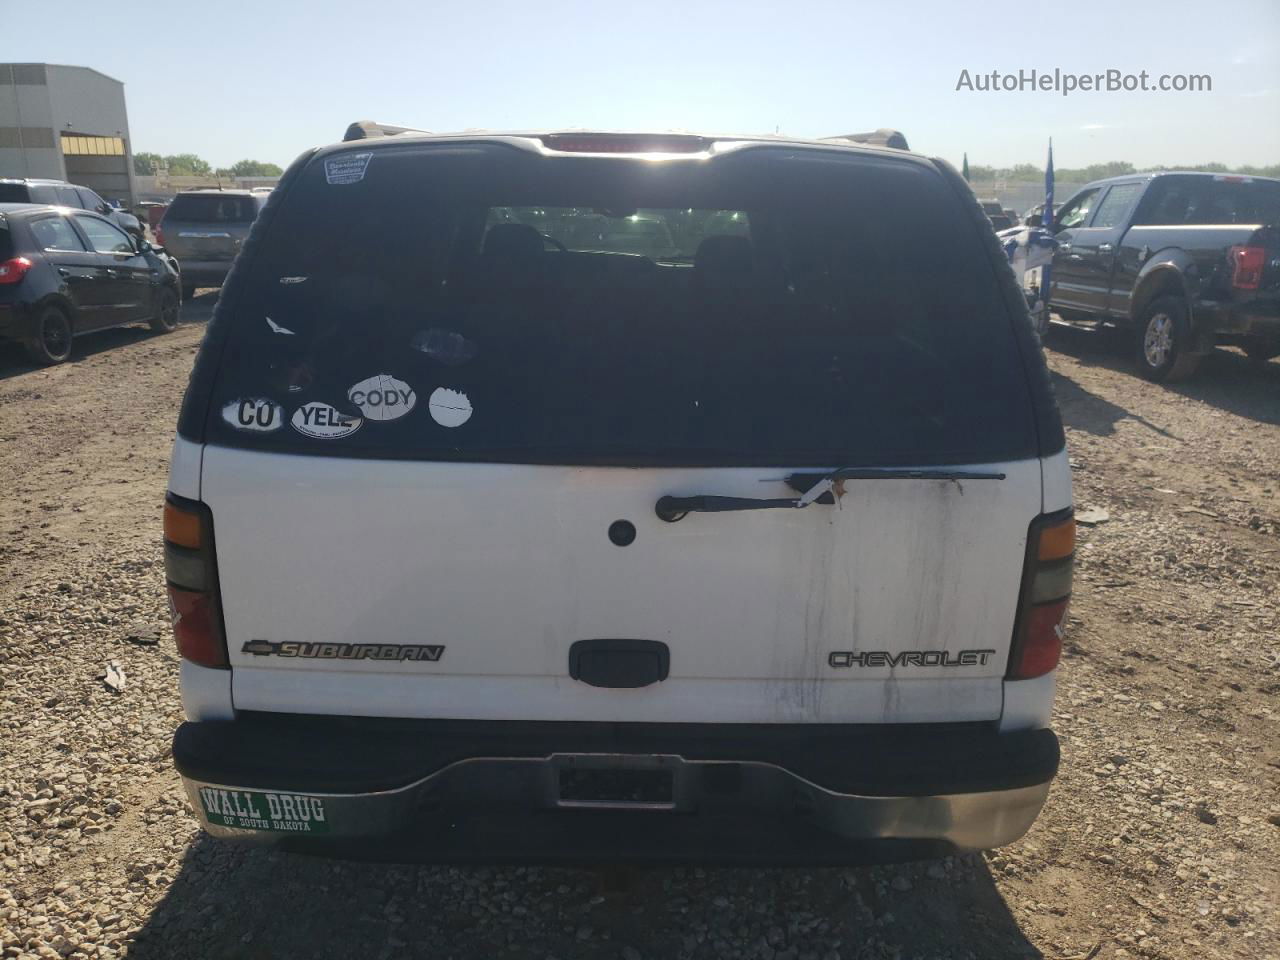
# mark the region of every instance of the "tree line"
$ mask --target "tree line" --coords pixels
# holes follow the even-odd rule
[[[283,174],[282,168],[273,163],[249,159],[241,160],[226,168],[215,168],[199,156],[190,153],[162,156],[158,153],[144,152],[133,154],[134,174],[143,176],[154,175],[158,168],[167,167],[169,175],[176,176],[268,177],[277,177]]]
[[[283,174],[281,167],[273,163],[244,158],[227,168],[215,168],[199,156],[190,153],[164,156],[154,153],[144,152],[133,155],[134,168],[137,175],[152,175],[160,166],[167,166],[170,175],[185,176],[268,177]],[[1265,166],[1247,165],[1232,167],[1219,163],[1176,166],[1150,166],[1140,168],[1126,161],[1112,161],[1079,168],[1055,167],[1055,178],[1064,182],[1087,182],[1134,173],[1174,169],[1218,173],[1229,173],[1280,178],[1280,163]],[[1043,180],[1044,168],[1025,162],[1008,168],[971,164],[969,168],[971,180],[1005,179],[1015,181]]]
[[[1055,179],[1069,183],[1081,183],[1136,173],[1170,170],[1236,174],[1280,178],[1280,164],[1264,166],[1248,165],[1232,167],[1219,163],[1210,163],[1197,165],[1151,166],[1139,168],[1128,162],[1112,161],[1079,168],[1055,167]],[[1003,179],[1021,182],[1043,180],[1045,169],[1032,164],[1019,164],[1012,167],[995,167],[969,164],[970,180],[984,180]]]

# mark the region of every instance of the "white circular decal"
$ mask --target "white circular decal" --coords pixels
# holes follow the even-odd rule
[[[387,374],[380,374],[353,385],[348,392],[348,399],[360,408],[366,419],[374,421],[388,421],[398,419],[411,411],[416,403],[416,393],[408,384]]]
[[[320,439],[334,439],[347,436],[359,429],[363,421],[360,417],[353,417],[342,413],[330,405],[315,400],[297,408],[291,419],[291,424],[297,431],[309,437]]]
[[[442,426],[451,428],[460,426],[468,420],[472,413],[472,407],[469,400],[465,394],[450,389],[439,387],[431,394],[428,404],[429,413],[435,421]]]
[[[284,418],[283,408],[272,400],[264,398],[242,398],[226,404],[222,409],[222,418],[235,429],[256,432],[272,432],[283,426]]]

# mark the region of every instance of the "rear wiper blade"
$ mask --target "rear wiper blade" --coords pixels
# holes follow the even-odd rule
[[[870,467],[847,467],[828,472],[800,472],[789,475],[783,479],[791,488],[806,493],[814,484],[824,480],[917,479],[950,481],[973,480],[1003,480],[1007,476],[1004,472],[961,470],[942,468],[892,468]]]
[[[725,512],[768,509],[802,509],[813,503],[834,504],[838,496],[843,494],[842,483],[847,480],[894,479],[912,479],[954,481],[971,480],[1003,480],[1007,476],[1001,472],[958,470],[942,468],[873,468],[841,468],[828,472],[794,473],[782,479],[802,496],[795,498],[754,498],[708,495],[699,495],[683,497],[662,496],[655,505],[655,512],[663,521],[676,522],[691,512]]]

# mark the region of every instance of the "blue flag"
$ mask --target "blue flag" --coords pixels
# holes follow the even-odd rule
[[[1039,277],[1036,328],[1042,337],[1047,332],[1050,320],[1050,299],[1052,291],[1051,259],[1041,269]],[[1054,175],[1052,149],[1052,140],[1050,137],[1045,178],[1046,193],[1042,218],[1042,228],[1046,231],[1050,231],[1054,222]],[[1043,235],[1052,247],[1052,233],[1047,233]]]
[[[1052,147],[1052,141],[1050,137],[1048,153],[1048,158],[1045,176],[1045,187],[1046,191],[1044,209],[1042,216],[1042,226],[1049,227],[1053,221],[1054,189],[1054,173]]]

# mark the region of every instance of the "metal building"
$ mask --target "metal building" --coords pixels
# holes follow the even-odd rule
[[[91,188],[108,200],[122,200],[131,205],[134,200],[132,156],[123,83],[88,67],[35,63],[1,63],[0,68],[0,177],[62,179]]]

